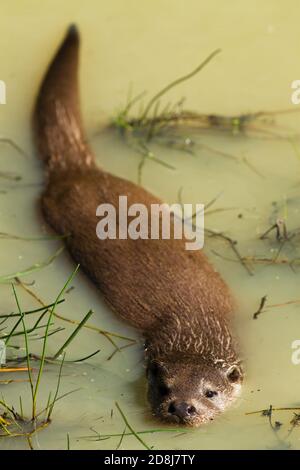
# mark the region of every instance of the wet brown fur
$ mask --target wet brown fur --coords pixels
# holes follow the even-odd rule
[[[227,286],[202,252],[185,250],[185,240],[117,240],[99,240],[96,235],[96,226],[100,219],[96,215],[96,207],[102,203],[112,203],[117,209],[119,195],[128,195],[128,204],[141,203],[149,207],[153,203],[161,203],[159,199],[135,184],[112,175],[96,166],[93,153],[86,143],[81,123],[78,99],[78,81],[77,77],[79,42],[78,32],[72,27],[50,66],[43,82],[37,99],[34,116],[35,137],[39,153],[45,162],[47,171],[46,188],[42,196],[42,210],[45,218],[58,234],[68,235],[66,243],[73,258],[94,282],[112,309],[127,323],[140,330],[147,342],[146,356],[149,363],[157,360],[163,362],[164,358],[173,356],[175,362],[186,356],[192,364],[204,363],[211,367],[227,367],[238,362],[229,330],[227,317],[233,309],[233,303]],[[101,160],[105,165],[105,154]]]

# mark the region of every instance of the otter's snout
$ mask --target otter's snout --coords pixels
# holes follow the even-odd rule
[[[185,421],[195,416],[196,414],[196,408],[192,405],[186,402],[178,401],[174,401],[169,405],[168,412],[172,415],[178,417],[181,421]]]

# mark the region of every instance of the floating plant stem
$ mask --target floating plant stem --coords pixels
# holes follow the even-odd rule
[[[32,442],[32,436],[30,435],[26,435],[26,437],[28,444],[30,450],[34,450],[34,448]]]
[[[124,430],[116,447],[116,451],[117,450],[120,448],[124,438],[127,427],[125,426]]]
[[[21,318],[24,331],[25,348],[26,352],[26,359],[28,371],[28,375],[30,386],[32,402],[32,416],[33,420],[35,418],[34,407],[35,400],[34,399],[34,387],[32,374],[30,360],[30,355],[28,337],[24,317],[24,315],[21,309],[14,285],[12,283],[12,287],[15,299]]]
[[[6,335],[1,337],[3,339],[5,339],[6,345],[7,346],[8,346],[10,338],[12,337],[15,331],[19,325],[22,321],[22,315],[20,315],[20,317],[18,321],[15,324],[11,330],[9,334]],[[26,332],[27,334],[27,329]]]
[[[263,178],[264,180],[265,176],[250,162],[249,161],[246,157],[242,157],[242,162],[254,173],[261,178]]]
[[[291,411],[300,410],[300,407],[272,407],[272,411]],[[245,415],[252,415],[257,414],[264,415],[262,414],[266,415],[266,413],[270,410],[268,409],[260,409],[262,410],[258,410],[250,412],[246,412]]]
[[[67,392],[62,395],[58,396],[55,401],[53,399],[53,404],[57,403],[57,402],[73,393],[77,392],[77,391],[81,390],[81,388],[77,388]],[[46,407],[37,413],[36,418],[40,417],[43,413],[47,412],[51,399],[52,394],[50,392],[47,403]]]
[[[162,428],[153,429],[142,431],[135,431],[135,435],[132,431],[127,431],[124,433],[101,434],[92,428],[90,428],[91,430],[95,432],[96,436],[92,435],[87,436],[83,436],[79,437],[82,439],[86,439],[94,441],[106,440],[110,438],[118,438],[127,436],[144,435],[158,433],[172,433],[185,434],[192,431],[187,430],[183,432],[181,429],[172,428],[160,429]]]
[[[9,437],[22,437],[27,439],[29,435],[30,437],[32,436],[38,432],[46,428],[50,423],[51,422],[44,421],[39,424],[40,425],[35,426],[35,427],[32,431],[28,432],[18,432],[10,433]],[[4,435],[0,434],[0,438],[6,437],[6,435]]]
[[[19,175],[11,172],[4,172],[0,171],[0,178],[5,179],[11,181],[19,181],[23,178]]]
[[[0,405],[5,408],[5,409],[10,415],[12,420],[15,422],[15,421],[18,417],[17,413],[16,412],[13,407],[8,406],[8,405],[5,401],[2,395],[2,399],[0,401]],[[20,428],[19,424],[17,423],[16,423],[19,428]]]
[[[29,380],[27,379],[9,379],[5,380],[0,380],[0,384],[9,385],[7,384],[16,383],[22,383],[29,382]]]
[[[50,405],[48,405],[47,421],[50,421],[54,406],[56,402],[59,391],[61,379],[62,371],[65,359],[65,357],[66,353],[64,352],[60,367],[59,372],[56,390],[54,396],[53,400]]]
[[[281,307],[289,305],[299,304],[300,303],[300,299],[294,299],[296,300],[292,300],[281,303],[276,304],[272,304],[266,305],[265,309],[270,309],[274,308]]]
[[[90,358],[95,356],[96,355],[100,352],[100,349],[99,349],[94,352],[90,354],[89,355],[82,358],[70,361],[70,362],[75,363],[83,362]]]
[[[258,317],[262,312],[267,300],[267,295],[266,295],[261,298],[259,307],[255,313],[253,315],[253,319],[257,319]]]
[[[290,423],[292,425],[291,428],[288,433],[288,436],[290,436],[290,435],[294,429],[295,427],[300,425],[300,414],[298,413],[293,413],[294,416],[293,417]]]
[[[238,157],[234,155],[215,149],[202,143],[200,144],[200,148],[201,148],[208,151],[208,152],[213,153],[217,155],[219,155],[223,157],[228,158],[232,160],[238,160]]]
[[[115,404],[126,426],[136,438],[147,450],[151,450],[151,449],[145,442],[136,432],[132,427],[128,421],[124,413],[117,402],[115,402]]]
[[[283,440],[278,436],[278,432],[282,425],[283,424],[278,421],[275,421],[274,425],[272,421],[273,412],[273,408],[271,404],[269,408],[265,413],[261,414],[268,417],[268,420],[270,427],[274,434],[280,444],[285,444],[284,440]]]
[[[9,373],[24,372],[28,372],[28,367],[10,368],[9,368],[4,367],[0,368],[0,373]]]
[[[160,164],[160,165],[165,167],[168,169],[173,170],[177,169],[175,167],[157,158],[147,147],[143,141],[139,142],[140,148],[140,150],[144,157],[155,162],[156,163]]]
[[[145,120],[155,102],[168,92],[171,89],[196,75],[199,72],[222,50],[218,49],[210,54],[206,59],[191,72],[173,81],[166,86],[156,94],[152,98],[147,105],[140,119],[141,123]]]
[[[8,431],[7,427],[1,419],[0,421],[0,425],[3,430],[7,436],[11,436],[11,434],[9,430]],[[0,436],[1,438],[1,434]]]
[[[48,325],[46,324],[42,325],[35,326],[27,330],[26,332],[28,335],[33,333],[37,330],[45,328]],[[6,335],[8,336],[3,336],[2,339],[7,339],[9,336],[9,340],[11,337],[22,336],[24,335],[24,331],[23,330],[21,331],[14,332],[11,334]],[[61,329],[56,329],[58,330],[51,331],[48,332],[48,336],[50,336],[53,334],[59,332],[57,331],[61,331]],[[51,326],[54,324],[52,323],[49,325]],[[40,337],[39,339],[41,339]]]
[[[268,234],[274,230],[276,231],[276,237],[277,241],[286,240],[290,239],[289,238],[288,233],[285,221],[282,219],[277,219],[276,223],[274,224],[261,235],[260,238],[262,240],[266,238],[267,238]]]
[[[71,364],[83,362],[92,357],[93,357],[98,354],[101,350],[99,349],[84,357],[77,359],[66,361],[64,362],[67,363],[73,363]],[[56,359],[50,357],[46,357],[44,361],[50,364],[60,364],[60,361]],[[30,358],[33,360],[40,361],[41,357],[35,354],[30,353]],[[24,358],[17,358],[18,362],[23,362]],[[60,328],[59,330],[55,330],[52,334],[53,334],[59,331],[63,331]],[[50,334],[52,333],[48,333],[48,337],[52,335]],[[12,362],[16,362],[16,360],[12,360]],[[44,337],[40,338],[38,339],[44,339]]]
[[[211,236],[214,237],[220,238],[227,242],[235,255],[237,259],[236,261],[240,263],[245,269],[250,276],[253,276],[253,272],[249,267],[247,263],[248,258],[242,256],[237,248],[237,241],[232,239],[231,237],[220,232],[217,232],[213,230],[209,229],[205,229],[205,232]],[[217,252],[213,251],[216,255],[220,256]]]
[[[93,313],[94,313],[93,310],[89,310],[88,312],[78,325],[63,345],[57,352],[53,357],[55,358],[53,359],[57,359],[67,347],[76,336],[82,328]]]
[[[127,348],[132,346],[134,344],[130,343],[129,343],[124,345],[119,347],[120,348],[115,348],[115,350],[108,356],[107,361],[109,361],[114,357],[117,352],[120,352]]]
[[[23,277],[32,273],[40,270],[48,266],[61,254],[65,247],[61,247],[51,256],[44,261],[35,264],[25,269],[11,274],[5,275],[0,276],[0,283],[7,283],[17,278]]]
[[[238,242],[227,235],[221,232],[207,228],[205,228],[204,233],[208,234],[210,237],[217,238],[224,240],[230,247],[237,259],[236,261],[240,262],[245,269],[248,274],[252,276],[254,274],[248,265],[244,258],[240,253],[237,247]],[[181,187],[178,192],[178,202],[183,206],[182,196],[182,192],[183,188]],[[218,196],[213,199],[207,204],[210,206],[216,202]],[[213,250],[212,250],[216,255],[221,256]],[[192,219],[197,215],[193,214]],[[195,224],[193,224],[193,228],[195,228]]]
[[[0,232],[0,239],[16,240],[29,241],[40,241],[59,240],[64,239],[68,237],[68,235],[47,235],[43,236],[31,237],[20,236],[13,234],[2,232]]]
[[[19,399],[20,409],[20,413],[21,419],[24,419],[24,415],[23,406],[22,398],[20,395]]]
[[[128,101],[124,109],[118,114],[114,120],[114,125],[119,129],[127,130],[130,129],[130,125],[127,121],[127,117],[128,113],[134,104],[140,100],[145,94],[147,92],[143,92],[135,96],[132,100],[128,100]]]
[[[44,339],[42,352],[40,365],[34,391],[33,399],[33,403],[32,418],[35,419],[36,410],[36,406],[37,396],[39,388],[41,378],[44,367],[45,359],[46,355],[47,337],[48,332],[50,327],[51,320],[58,302],[61,298],[67,288],[72,281],[77,272],[79,268],[78,264],[75,269],[67,280],[63,287],[59,293],[52,308],[51,309],[46,327],[45,334],[45,339]]]
[[[116,344],[111,338],[116,338],[127,341],[135,345],[137,341],[135,339],[122,335],[105,330],[89,324],[85,324],[83,327],[90,330],[94,331],[99,334],[103,335],[113,346],[119,350],[119,348]],[[42,299],[41,299],[30,289],[20,280],[19,283],[25,291],[37,301],[41,306],[46,306]],[[80,322],[72,319],[67,318],[61,315],[54,311],[53,316],[68,323],[75,325],[79,325]]]
[[[9,145],[13,148],[20,154],[28,158],[29,156],[19,145],[10,138],[4,137],[0,137],[0,143],[4,144],[8,144]]]
[[[50,332],[50,330],[47,335],[48,337],[48,338],[53,335],[59,332],[64,331],[64,328],[60,327],[58,328],[57,328]],[[43,335],[43,336],[36,338],[34,339],[38,340],[42,340],[45,339],[46,335]]]
[[[262,257],[254,256],[245,256],[241,257],[241,260],[239,260],[233,259],[229,257],[224,256],[213,250],[213,253],[223,259],[232,262],[240,262],[242,261],[245,266],[247,262],[248,263],[267,265],[290,265],[288,266],[292,267],[295,265],[299,265],[300,263],[300,258],[297,258],[291,259],[283,257],[275,259],[273,258]]]
[[[24,327],[22,331],[16,331],[16,330],[20,323],[23,323],[24,315],[20,317],[18,321],[17,321],[11,330],[8,334],[1,337],[1,338],[5,340],[6,346],[7,347],[12,336],[13,337],[22,335],[25,333],[24,329]],[[47,312],[47,310],[45,310],[39,317],[34,325],[34,326],[27,330],[26,329],[26,334],[29,334],[33,332],[38,329],[44,328],[46,326],[44,325],[40,325],[41,320],[42,320]]]
[[[22,312],[25,316],[30,314],[37,313],[41,311],[47,310],[53,307],[54,303],[50,303],[52,304],[47,305],[34,309]],[[21,315],[18,313],[12,313],[8,314],[4,314],[0,315],[0,318],[9,318],[18,317]],[[65,299],[61,299],[57,304],[57,305],[62,303],[66,300]]]
[[[48,395],[48,397],[46,406],[45,411],[47,412],[49,410],[52,394],[51,390]]]

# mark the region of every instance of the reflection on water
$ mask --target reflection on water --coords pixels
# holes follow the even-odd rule
[[[102,5],[95,1],[66,2],[63,13],[59,2],[44,2],[42,9],[38,1],[32,0],[23,5],[5,2],[1,17],[1,77],[7,84],[7,104],[0,107],[1,135],[12,138],[27,152],[25,156],[5,142],[0,145],[0,201],[1,231],[24,237],[40,237],[49,232],[38,212],[38,201],[43,179],[42,169],[34,154],[30,131],[30,113],[41,76],[68,24],[73,20],[79,24],[83,39],[81,73],[83,111],[90,141],[101,165],[115,174],[137,181],[142,154],[113,130],[103,130],[103,126],[121,110],[130,82],[136,94],[147,89],[151,96],[173,79],[191,70],[218,46],[223,50],[201,73],[166,96],[164,104],[187,97],[184,107],[202,113],[234,115],[255,111],[285,109],[290,107],[291,82],[300,76],[297,45],[300,33],[295,12],[297,0],[244,3],[213,1],[205,5],[190,0],[188,9],[181,1],[156,0],[148,6],[134,0],[125,3],[118,0]],[[299,448],[299,429],[290,422],[294,416],[293,411],[275,411],[271,417],[245,413],[264,409],[300,406],[298,387],[300,367],[292,363],[292,342],[300,337],[299,308],[299,282],[299,209],[300,141],[275,138],[258,122],[255,135],[213,131],[183,131],[181,140],[172,145],[164,139],[149,143],[152,154],[165,165],[146,159],[142,169],[141,180],[143,185],[170,203],[176,202],[180,188],[182,200],[189,203],[208,203],[216,199],[206,214],[206,229],[223,232],[238,243],[239,258],[228,239],[206,235],[205,251],[232,288],[239,304],[234,321],[245,363],[246,379],[242,396],[235,406],[212,424],[177,436],[176,431],[143,434],[145,442],[156,449],[231,448]],[[70,346],[66,360],[77,359],[101,349],[99,354],[80,364],[66,364],[63,370],[61,394],[77,389],[56,404],[51,426],[38,434],[33,443],[36,448],[67,448],[67,433],[71,448],[116,448],[126,425],[115,405],[116,400],[135,430],[167,429],[151,417],[147,404],[141,346],[139,342],[113,355],[114,347],[106,337],[91,329],[84,329]],[[138,340],[137,335],[113,316],[92,284],[80,273],[73,282],[65,302],[57,308],[58,314],[79,322],[91,307],[95,312],[88,322],[94,326]],[[27,240],[2,238],[0,255],[1,275],[20,271],[51,256],[62,243],[57,240]],[[48,266],[23,278],[28,288],[46,303],[51,303],[75,266],[64,252]],[[0,384],[6,400],[18,406],[19,394],[23,396],[25,410],[30,398],[28,382]],[[279,135],[291,135],[300,129],[300,115],[280,115],[270,129]],[[39,395],[40,407],[45,406],[49,391],[56,388],[58,367],[47,362]],[[54,325],[65,329],[49,338],[49,354],[54,354],[73,329],[73,325],[57,318]],[[0,284],[1,314],[17,310],[10,286]],[[37,301],[28,292],[17,286],[23,310],[37,307]],[[3,448],[22,448],[27,446],[26,441],[7,438],[1,442]],[[283,217],[290,238],[286,237],[283,226],[276,228],[262,241],[259,237]],[[125,435],[120,447],[130,449],[141,447],[134,436]],[[178,144],[188,139],[195,141],[192,152],[185,152]],[[30,337],[31,350],[39,354],[42,343],[35,337]],[[255,321],[253,316],[265,294],[268,301]],[[11,349],[10,355],[24,355],[24,349]],[[24,347],[21,339],[16,337],[11,345]],[[16,373],[9,378],[21,379]]]

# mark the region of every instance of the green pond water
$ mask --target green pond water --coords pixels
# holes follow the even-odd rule
[[[0,105],[0,134],[17,142],[27,153],[25,157],[6,143],[0,143],[0,175],[9,172],[22,178],[18,182],[0,176],[0,231],[24,237],[37,237],[52,233],[39,214],[38,200],[43,186],[43,169],[35,153],[31,136],[31,113],[41,77],[70,23],[78,24],[82,39],[80,75],[82,110],[89,141],[100,165],[113,173],[136,182],[141,155],[124,141],[117,132],[106,127],[124,105],[130,84],[134,95],[147,90],[149,97],[175,78],[191,71],[213,50],[220,47],[222,51],[201,73],[173,90],[161,100],[163,105],[186,97],[184,107],[203,113],[236,114],[297,108],[291,102],[291,83],[300,77],[299,45],[300,41],[299,6],[297,0],[233,1],[165,0],[139,1],[135,0],[87,1],[12,1],[0,2],[0,77],[7,85],[7,105]],[[252,123],[252,132],[235,135],[225,132],[183,131],[181,139],[192,138],[196,142],[192,154],[153,142],[149,145],[154,155],[173,169],[147,159],[142,172],[142,185],[169,203],[176,202],[180,187],[184,203],[207,203],[219,195],[205,219],[206,228],[223,231],[237,241],[240,254],[249,258],[250,275],[225,241],[205,238],[205,251],[232,289],[238,305],[233,326],[241,348],[246,375],[242,393],[235,405],[211,424],[198,429],[143,434],[144,441],[155,449],[237,449],[300,448],[300,428],[291,429],[292,410],[274,412],[271,422],[279,421],[283,425],[274,433],[267,417],[247,413],[272,407],[300,407],[300,366],[292,362],[292,342],[300,338],[300,303],[290,302],[299,300],[299,237],[283,243],[276,240],[274,231],[266,241],[258,238],[279,218],[284,218],[288,231],[299,228],[300,176],[300,141],[292,136],[300,132],[300,112],[267,117],[268,123]],[[135,344],[111,356],[115,347],[102,335],[91,329],[83,329],[67,349],[66,360],[79,359],[100,349],[99,353],[86,362],[65,364],[62,374],[60,394],[76,390],[56,403],[51,425],[31,438],[35,449],[66,449],[68,434],[71,449],[115,449],[126,426],[115,404],[117,400],[132,427],[137,431],[168,428],[152,418],[146,399],[146,384],[141,341],[138,334],[119,321],[104,303],[99,292],[81,272],[71,284],[74,288],[65,295],[65,302],[56,308],[58,314],[79,322],[91,308],[95,311],[88,324],[138,340]],[[0,276],[21,271],[48,258],[61,246],[62,241],[52,240],[35,241],[0,239]],[[28,289],[46,303],[52,303],[75,266],[65,251],[49,265],[22,278]],[[26,373],[0,374],[0,391],[7,403],[18,408],[21,394],[25,414],[30,416],[30,391]],[[46,362],[38,397],[38,409],[44,409],[50,391],[55,392],[60,367]],[[47,356],[54,354],[75,327],[57,318],[51,329],[65,328],[49,338]],[[17,311],[11,285],[0,283],[0,314]],[[23,310],[38,308],[38,301],[19,286],[15,286]],[[27,439],[5,437],[0,440],[1,449],[28,449]],[[8,349],[8,358],[25,355],[23,337],[13,337],[10,344],[22,349]],[[123,436],[120,449],[143,448],[134,436]],[[264,295],[268,295],[267,308],[255,321],[253,315]],[[37,336],[30,336],[30,349],[38,355],[43,343]],[[32,362],[35,376],[39,362]],[[231,159],[217,152],[230,154],[236,157]],[[32,326],[35,316],[25,320]],[[116,338],[119,347],[127,343]],[[23,380],[4,384],[7,379]]]

